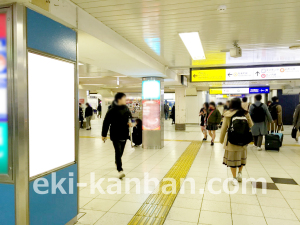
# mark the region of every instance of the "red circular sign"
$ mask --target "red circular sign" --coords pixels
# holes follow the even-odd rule
[[[265,74],[261,74],[261,77],[264,78],[267,76]]]

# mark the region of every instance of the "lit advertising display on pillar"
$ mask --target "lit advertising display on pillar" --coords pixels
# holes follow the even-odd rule
[[[142,100],[143,108],[143,130],[159,130],[161,129],[160,124],[160,116],[161,112],[160,105],[160,95],[161,97],[160,88],[160,81],[156,80],[146,80],[142,82],[142,96],[143,102]]]
[[[160,130],[160,100],[143,100],[143,130]]]
[[[7,101],[7,67],[6,44],[6,14],[0,14],[0,174],[8,174],[8,115],[7,110],[8,112]]]

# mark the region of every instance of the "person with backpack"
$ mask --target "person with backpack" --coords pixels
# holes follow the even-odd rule
[[[225,151],[223,159],[223,164],[230,168],[233,176],[231,183],[235,186],[242,181],[242,168],[246,165],[247,157],[247,146],[252,140],[252,135],[250,129],[253,125],[251,118],[248,112],[242,108],[242,104],[240,98],[233,98],[230,103],[230,109],[225,112],[220,136],[220,141],[223,145]],[[237,175],[237,168],[239,168]]]
[[[256,147],[259,152],[263,149],[261,148],[263,137],[264,135],[268,134],[268,122],[271,123],[272,121],[272,117],[268,109],[267,105],[261,102],[262,96],[261,94],[257,94],[259,95],[255,95],[255,103],[250,106],[249,112],[251,117],[254,124],[252,128],[252,133],[254,142],[254,146]]]
[[[216,136],[216,132],[214,131],[218,130],[218,126],[220,123],[222,119],[222,116],[218,109],[217,110],[215,102],[210,102],[209,105],[208,114],[206,119],[207,123],[206,122],[207,126],[206,129],[207,129],[209,134],[212,139],[211,142],[211,146],[215,145],[214,144],[214,141]]]
[[[126,105],[126,94],[118,92],[115,96],[114,100],[111,107],[107,112],[104,119],[102,129],[102,140],[105,142],[107,139],[107,133],[110,128],[110,138],[113,144],[115,151],[115,163],[117,167],[119,174],[119,178],[121,179],[126,176],[123,171],[122,164],[122,155],[123,155],[127,139],[129,138],[129,127],[131,127],[131,121],[132,115],[129,109]]]
[[[269,110],[272,117],[273,122],[271,124],[270,122],[269,131],[272,133],[278,133],[279,131],[283,131],[282,116],[282,108],[280,104],[279,105],[279,101],[278,97],[274,96],[273,98],[272,96],[272,102],[269,107]]]

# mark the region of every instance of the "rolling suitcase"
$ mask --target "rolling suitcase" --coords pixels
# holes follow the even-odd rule
[[[265,149],[268,150],[275,150],[279,151],[279,150],[282,145],[283,138],[283,134],[281,133],[275,133],[273,134],[269,134],[265,136]]]

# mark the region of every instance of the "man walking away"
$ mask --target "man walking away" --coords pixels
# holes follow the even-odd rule
[[[175,102],[174,104],[171,111],[172,119],[172,124],[175,124]]]
[[[115,96],[114,101],[111,108],[107,112],[103,122],[102,133],[102,140],[105,142],[107,138],[107,132],[110,127],[110,138],[113,143],[115,150],[115,161],[119,174],[119,178],[121,179],[126,176],[123,171],[122,164],[122,157],[127,139],[129,138],[129,126],[131,126],[131,120],[132,116],[130,111],[126,105],[126,95],[123,93],[117,93]]]
[[[255,99],[255,103],[250,106],[249,112],[253,122],[254,122],[254,126],[251,128],[254,141],[254,145],[255,145],[258,151],[260,151],[263,149],[261,148],[263,137],[264,135],[268,134],[268,122],[270,123],[272,122],[272,118],[267,106],[263,103],[261,102],[262,96],[259,94],[254,97]]]
[[[299,103],[296,108],[293,116],[293,125],[296,129],[300,131],[300,103]],[[296,133],[296,141],[298,141],[298,138]]]
[[[279,106],[279,101],[278,97],[274,96],[273,98],[272,96],[272,102],[270,106],[269,105],[269,110],[273,120],[274,121],[270,124],[269,129],[271,132],[272,133],[278,133],[278,131],[283,130],[282,117],[282,108],[280,104]]]
[[[164,107],[165,119],[167,120],[169,116],[169,107],[167,103],[165,105],[164,103]]]
[[[84,119],[83,114],[83,110],[80,102],[79,104],[79,114],[80,128],[83,128],[83,121]]]
[[[102,107],[100,102],[97,108],[97,113],[98,113],[97,117],[99,118],[100,117],[101,119],[101,115]]]
[[[87,129],[85,130],[91,130],[91,121],[93,114],[93,108],[88,104],[90,103],[86,103],[85,115],[86,121],[86,125]]]

